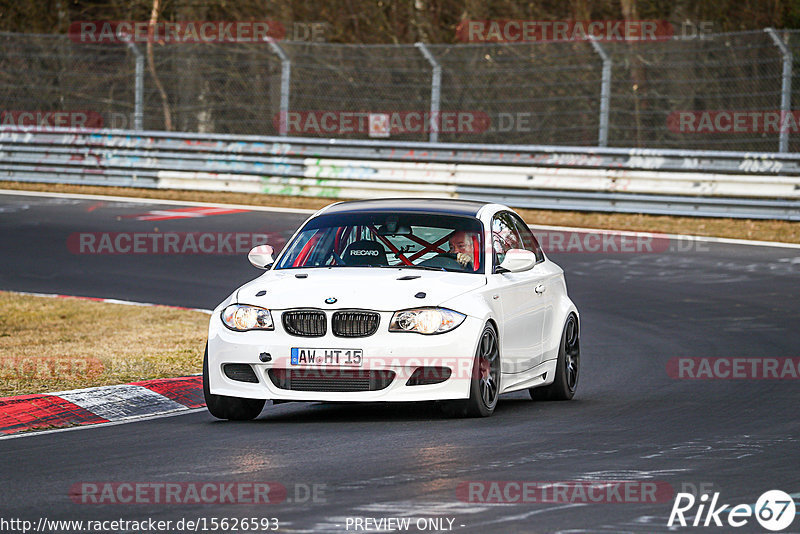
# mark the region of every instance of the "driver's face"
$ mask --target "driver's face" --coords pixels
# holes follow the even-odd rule
[[[464,232],[457,232],[450,238],[449,243],[450,251],[456,253],[463,253],[472,254],[473,248],[472,240]]]

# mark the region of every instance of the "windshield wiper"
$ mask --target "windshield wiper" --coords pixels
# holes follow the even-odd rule
[[[453,271],[442,267],[438,267],[418,265],[371,265],[367,264],[361,265],[356,265],[341,264],[337,265],[328,265],[324,267],[356,267],[367,268],[390,269],[418,269],[442,272],[461,272],[459,271]]]
[[[452,272],[447,269],[443,267],[438,267],[418,265],[402,265],[396,267],[398,268],[419,269],[436,271],[445,272]]]

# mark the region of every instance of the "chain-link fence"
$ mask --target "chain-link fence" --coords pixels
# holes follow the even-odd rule
[[[423,141],[431,139],[430,112],[437,118],[435,138],[443,142],[492,143],[779,151],[782,129],[790,151],[800,151],[799,115],[785,113],[778,126],[763,123],[800,100],[800,86],[787,71],[800,56],[800,30],[739,32],[651,42],[552,42],[548,43],[429,45],[355,45],[285,42],[276,44],[152,44],[152,65],[146,44],[81,44],[59,35],[0,34],[0,108],[3,124],[13,124],[37,112],[47,123],[55,112],[89,112],[100,116],[104,127],[245,134],[365,138],[388,135],[390,139]],[[142,98],[137,106],[137,86]]]

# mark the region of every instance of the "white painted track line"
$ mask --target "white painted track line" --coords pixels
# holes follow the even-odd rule
[[[148,198],[96,195],[73,193],[41,192],[37,191],[14,190],[0,189],[0,195],[33,196],[55,198],[69,198],[91,200],[100,200],[121,202],[186,206],[207,207],[215,207],[256,211],[283,213],[311,214],[317,211],[312,209],[289,208],[249,205],[198,202]],[[337,201],[332,198],[332,203]]]
[[[105,427],[132,423],[149,420],[171,417],[180,416],[207,410],[206,407],[192,408],[184,408],[184,409],[169,413],[165,413],[153,415],[147,415],[132,417],[124,420],[101,423],[82,425],[45,430],[35,430],[13,434],[4,435],[0,435],[0,441],[14,439],[32,437],[56,433],[74,431],[95,429]]]
[[[35,196],[57,198],[67,198],[153,204],[207,207],[216,207],[278,213],[293,213],[310,215],[318,210],[232,204],[199,202],[172,200],[165,200],[146,198],[80,194],[76,193],[59,193],[0,189],[0,195]],[[669,234],[654,232],[639,232],[631,231],[542,225],[528,225],[533,229],[557,231],[567,231],[583,233],[610,233],[633,236],[642,235],[649,236],[656,235],[673,239],[694,240],[694,241],[726,244],[783,248],[800,249],[800,244],[791,243],[702,236],[687,234]]]

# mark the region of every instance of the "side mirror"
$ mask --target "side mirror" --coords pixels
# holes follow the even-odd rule
[[[511,249],[506,252],[503,262],[498,267],[498,272],[519,272],[528,270],[534,267],[537,262],[537,258],[535,253],[527,250],[519,249]]]
[[[269,245],[261,245],[252,248],[248,254],[248,259],[253,266],[260,269],[269,269],[274,262],[272,255],[274,251],[273,247]]]

